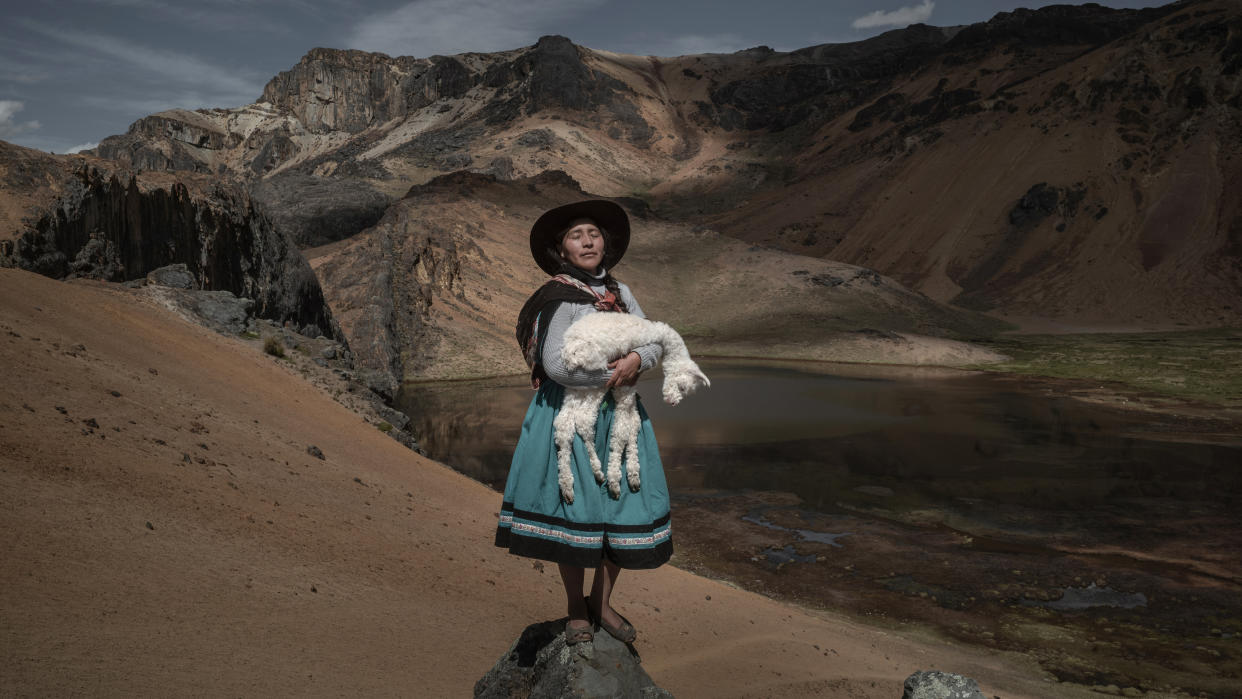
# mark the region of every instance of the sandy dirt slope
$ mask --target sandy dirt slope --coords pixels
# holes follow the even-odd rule
[[[287,365],[243,341],[206,332],[114,285],[58,282],[16,270],[0,269],[0,359],[6,386],[0,394],[0,532],[0,696],[464,696],[528,623],[560,616],[560,585],[553,566],[512,557],[490,546],[499,495],[439,464],[414,455],[304,381]],[[943,668],[977,677],[989,696],[1074,696],[1066,688],[1047,685],[1027,658],[989,654],[800,610],[668,567],[624,576],[616,603],[640,628],[639,650],[652,677],[679,696],[900,696],[902,679],[916,669]],[[323,450],[323,461],[307,453],[311,444]]]

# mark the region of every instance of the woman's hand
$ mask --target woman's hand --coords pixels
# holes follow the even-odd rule
[[[608,366],[613,372],[607,383],[605,388],[611,388],[615,386],[633,386],[639,378],[641,363],[641,357],[635,352],[631,352],[623,357],[609,363]]]

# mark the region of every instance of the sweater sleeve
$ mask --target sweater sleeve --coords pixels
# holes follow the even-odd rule
[[[542,368],[550,379],[564,386],[575,388],[602,387],[607,383],[613,373],[611,369],[593,370],[575,369],[570,371],[566,366],[561,354],[564,343],[564,336],[569,327],[577,320],[589,314],[598,312],[594,307],[584,304],[560,303],[548,323],[541,358]],[[640,356],[640,371],[645,371],[657,365],[662,358],[663,346],[657,343],[632,348]],[[626,284],[619,284],[620,297],[631,314],[641,318],[646,316]]]
[[[564,386],[575,388],[604,387],[611,376],[613,370],[607,369],[598,370],[568,369],[562,357],[562,349],[564,345],[564,335],[573,322],[586,315],[597,312],[592,306],[565,302],[558,305],[547,325],[541,360],[542,366],[549,379]]]
[[[640,371],[647,371],[659,363],[662,358],[663,346],[657,343],[634,347],[632,351],[639,354],[641,360]],[[618,283],[621,298],[630,313],[640,318],[646,318],[645,314],[627,285],[623,283]]]

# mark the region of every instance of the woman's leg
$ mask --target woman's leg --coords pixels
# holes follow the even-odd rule
[[[592,612],[609,626],[618,627],[625,621],[612,608],[610,604],[610,598],[621,569],[613,562],[605,558],[597,568],[594,575],[591,596]]]
[[[590,625],[587,607],[583,594],[583,586],[585,575],[585,569],[558,563],[558,569],[563,582],[567,598],[567,609],[569,618],[568,627],[575,630],[590,630]]]

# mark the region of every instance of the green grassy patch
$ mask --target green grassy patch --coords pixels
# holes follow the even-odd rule
[[[1030,335],[1009,335],[978,342],[1012,358],[1009,362],[971,367],[982,370],[1050,377],[1117,382],[1141,391],[1232,406],[1242,406],[1242,328],[1190,331],[1110,334]]]

